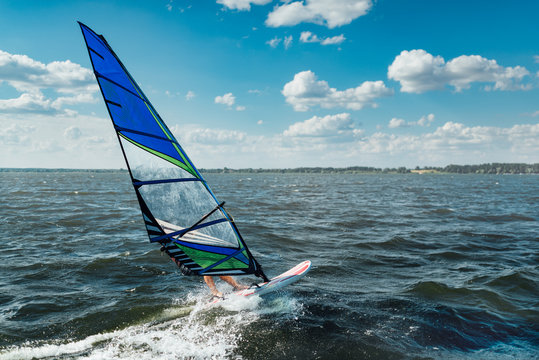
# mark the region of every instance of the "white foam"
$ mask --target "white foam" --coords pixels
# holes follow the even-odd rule
[[[207,307],[207,292],[204,288],[204,295],[190,293],[184,301],[175,301],[173,305],[154,316],[144,320],[144,323],[112,332],[93,335],[81,340],[71,341],[28,342],[23,345],[0,349],[0,360],[22,359],[54,359],[61,358],[94,360],[117,359],[130,359],[137,360],[187,358],[198,359],[223,359],[232,357],[241,337],[242,329],[254,322],[262,315],[274,313],[288,313],[296,316],[301,307],[294,299],[283,296],[268,300],[263,300],[257,296],[232,298],[222,302],[217,306]]]
[[[201,319],[198,313],[192,312],[189,316],[158,323],[133,326],[109,333],[93,335],[82,340],[61,344],[38,344],[29,342],[25,345],[11,348],[0,354],[0,359],[31,359],[67,357],[92,360],[113,359],[134,359],[138,360],[155,359],[190,358],[201,359],[214,358],[218,359],[227,357],[235,348],[241,324],[249,322],[249,317],[239,313],[207,319]]]
[[[239,299],[219,308],[206,309],[207,296],[202,297],[195,294],[188,297],[188,301],[194,297],[200,299],[193,305],[173,305],[140,325],[134,325],[124,329],[112,332],[93,335],[81,340],[71,341],[28,342],[22,345],[0,349],[0,360],[16,359],[71,358],[94,360],[113,359],[134,359],[138,360],[183,358],[204,359],[220,359],[230,357],[236,347],[241,335],[242,328],[256,320],[259,315],[254,311],[246,311],[255,309],[261,299]]]
[[[254,295],[249,297],[241,296],[232,296],[216,304],[216,305],[220,306],[224,309],[230,311],[237,311],[235,312],[250,310],[252,311],[256,309],[262,300],[259,296]]]

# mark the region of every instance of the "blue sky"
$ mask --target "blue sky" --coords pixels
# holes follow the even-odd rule
[[[537,25],[538,1],[432,1],[306,0],[302,1],[238,0],[199,1],[185,0],[118,1],[2,1],[0,9],[0,167],[125,168],[104,104],[96,85],[77,20],[103,34],[198,167],[254,167],[347,166],[406,167],[495,162],[539,162],[539,29]]]

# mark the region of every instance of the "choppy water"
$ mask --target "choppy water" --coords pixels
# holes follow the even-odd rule
[[[539,176],[443,175],[320,175],[226,174],[205,176],[220,199],[225,201],[251,249],[271,277],[306,259],[313,260],[313,268],[308,276],[282,293],[205,310],[208,292],[199,278],[185,277],[147,239],[137,203],[126,173],[61,173],[14,172],[0,174],[0,359],[161,359],[184,358],[301,359],[504,358],[535,359],[539,350]]]

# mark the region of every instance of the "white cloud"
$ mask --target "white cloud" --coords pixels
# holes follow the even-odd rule
[[[222,96],[219,96],[215,97],[214,102],[217,104],[222,104],[227,105],[230,110],[234,104],[236,100],[235,96],[231,93],[227,93]],[[235,109],[237,110],[235,111],[243,111],[247,108],[246,107],[241,105],[237,105]]]
[[[535,55],[533,56],[534,60],[535,63],[539,63],[539,55]]]
[[[55,114],[63,113],[70,114],[76,114],[73,110],[62,109],[66,105],[74,105],[85,103],[96,102],[94,95],[98,89],[91,71],[67,60],[63,61],[55,61],[48,64],[44,64],[25,55],[16,55],[0,50],[0,82],[4,81],[22,94],[17,98],[0,100],[0,113],[32,113]],[[55,99],[46,97],[41,91],[48,88],[59,94],[63,94],[68,96],[59,96]]]
[[[270,40],[266,41],[266,45],[267,44],[273,48],[276,48],[281,42],[281,40],[286,51],[292,44],[293,38],[293,37],[291,34],[290,36],[286,36],[283,38],[276,37]]]
[[[65,105],[72,105],[84,103],[90,103],[97,102],[97,99],[93,97],[93,94],[89,93],[82,93],[73,96],[63,97],[59,97],[55,100],[52,102],[52,106],[58,109],[62,108]]]
[[[285,97],[287,102],[293,106],[295,111],[306,111],[313,106],[320,106],[324,108],[329,108],[340,107],[355,110],[359,110],[367,106],[374,107],[378,105],[373,101],[379,97],[392,95],[393,91],[387,88],[382,81],[366,81],[357,87],[340,91],[330,87],[326,81],[318,81],[316,76],[311,70],[299,72],[295,75],[293,80],[284,85],[282,93]]]
[[[417,121],[407,122],[403,119],[399,118],[392,118],[388,124],[388,128],[400,128],[409,127],[417,125],[423,127],[429,127],[432,122],[433,122],[435,117],[434,114],[429,114],[425,116],[423,116]]]
[[[432,113],[425,116],[423,116],[417,121],[417,125],[422,126],[426,126],[428,127],[433,122],[435,117]]]
[[[300,41],[304,43],[311,43],[320,42],[320,40],[317,35],[309,31],[305,31],[300,33]]]
[[[242,142],[247,138],[247,134],[241,131],[222,129],[214,129],[194,127],[183,127],[180,129],[177,125],[171,129],[177,136],[187,143],[193,144],[210,145],[210,146],[217,145],[223,145],[230,144],[235,145]]]
[[[185,96],[185,99],[188,101],[192,100],[196,95],[193,91],[189,90]]]
[[[300,137],[304,136],[309,137],[326,137],[344,135],[349,135],[354,133],[354,124],[349,113],[340,113],[342,114],[328,115],[323,117],[315,116],[305,121],[292,124],[283,134],[285,136],[291,136]]]
[[[103,117],[88,116],[80,114],[75,117],[64,114],[43,114],[39,113],[0,115],[0,153],[6,156],[0,156],[0,167],[22,167],[81,168],[126,167],[116,137],[110,127],[110,121],[105,112]]]
[[[490,60],[477,55],[466,56],[462,55],[448,62],[446,68],[449,78],[449,84],[455,87],[457,91],[470,88],[471,82],[494,82],[494,89],[490,85],[485,89],[504,90],[516,90],[529,89],[529,86],[519,84],[523,78],[529,74],[528,70],[521,66],[511,67],[503,67],[497,64],[496,60]]]
[[[309,31],[303,31],[305,32],[301,32],[300,39],[301,42],[308,43],[319,43],[323,45],[331,45],[338,44],[342,43],[345,39],[344,35],[342,34],[338,36],[330,37],[323,39],[319,38],[316,34],[314,34]]]
[[[447,122],[442,126],[437,128],[433,133],[425,135],[424,137],[427,141],[426,147],[435,148],[440,148],[444,147],[450,150],[458,148],[462,150],[469,146],[483,145],[487,143],[492,143],[496,138],[500,141],[506,142],[506,139],[502,140],[500,137],[503,135],[509,135],[514,132],[515,128],[507,129],[502,129],[494,127],[481,127],[483,126],[468,127],[461,123]]]
[[[272,1],[273,0],[217,0],[217,3],[222,5],[228,8],[229,9],[234,9],[242,11],[242,10],[246,11],[250,11],[251,5],[251,4],[256,5],[264,5]]]
[[[451,163],[466,164],[489,162],[539,162],[539,124],[529,125],[515,125],[510,128],[488,127],[479,126],[469,127],[461,123],[448,122],[432,132],[419,135],[402,135],[388,134],[379,132],[360,139],[350,152],[353,155],[368,157],[373,156],[386,166],[405,166],[412,167],[420,164],[428,164],[438,166],[444,166]]]
[[[77,94],[81,92],[94,92],[98,90],[92,72],[88,69],[84,68],[78,64],[73,63],[69,60],[63,61],[54,61],[48,64],[44,64],[38,61],[32,59],[25,55],[14,55],[4,51],[0,50],[0,80],[7,82],[16,89],[21,92],[31,92],[45,88],[53,88],[56,92],[64,93]]]
[[[435,57],[424,50],[419,49],[408,51],[404,50],[394,60],[388,69],[388,78],[400,82],[402,92],[417,93],[422,93],[429,90],[441,89],[447,85],[452,85],[457,92],[469,88],[473,82],[488,83],[494,83],[493,87],[489,85],[485,86],[485,90],[527,90],[531,86],[520,84],[523,78],[529,75],[529,71],[520,66],[512,67],[502,67],[494,60],[490,60],[477,55],[462,55],[447,62],[440,56]]]
[[[266,20],[266,25],[271,27],[292,26],[304,22],[314,23],[332,28],[348,24],[357,18],[366,14],[368,10],[372,7],[372,0],[341,0],[337,1],[325,0],[306,0],[304,1],[287,1],[282,5],[275,7]]]
[[[58,113],[58,110],[52,106],[52,103],[50,99],[46,99],[42,93],[39,92],[35,93],[26,93],[22,94],[17,98],[10,99],[4,100],[0,100],[0,112],[5,113],[46,113],[53,114]]]
[[[276,37],[272,39],[267,41],[266,44],[270,45],[272,48],[276,48],[278,46],[282,39]]]
[[[287,49],[291,46],[293,39],[292,35],[288,36],[285,36],[283,42],[285,49]]]
[[[257,123],[258,125],[262,125],[263,124],[263,120],[258,120]]]
[[[499,149],[505,147],[514,150],[518,149],[523,144],[530,143],[528,144],[536,143],[529,150],[539,151],[539,124],[531,125],[515,125],[510,128],[487,127],[481,126],[468,127],[461,123],[447,122],[443,126],[439,127],[432,133],[424,135],[425,144],[424,148],[440,150],[438,149],[457,150],[463,152],[477,148],[481,148],[487,150],[490,145]]]
[[[196,153],[196,164],[205,167],[288,167],[311,166],[345,166],[360,165],[382,167],[394,167],[401,166],[414,167],[418,165],[444,166],[453,163],[465,164],[491,162],[539,162],[539,124],[529,125],[515,125],[509,128],[474,126],[469,126],[459,123],[449,122],[429,132],[417,135],[403,134],[399,135],[381,132],[367,135],[355,127],[346,113],[322,117],[316,117],[294,124],[281,134],[270,136],[253,136],[232,130],[213,130],[182,131],[192,139],[196,139],[197,143],[187,149],[191,156],[191,147]],[[218,146],[212,145],[213,139],[222,139]]]
[[[321,42],[322,45],[328,45],[341,44],[346,39],[342,33],[341,35],[330,37],[323,39]]]
[[[435,57],[423,50],[414,50],[410,51],[402,51],[394,60],[388,69],[388,78],[401,82],[401,92],[413,92],[420,93],[429,90],[437,89],[442,87],[445,80],[443,73],[444,60],[439,56]]]
[[[29,137],[28,135],[32,133],[36,130],[35,126],[29,125],[21,125],[13,123],[6,127],[0,127],[0,145],[23,145],[29,142]]]
[[[227,93],[222,96],[218,96],[214,98],[216,99],[214,100],[216,104],[222,104],[226,105],[230,107],[235,104],[235,96],[231,93]]]
[[[393,128],[406,127],[407,125],[405,120],[404,119],[396,118],[392,118],[389,123],[388,126],[389,128]]]
[[[514,125],[510,127],[470,126],[460,123],[450,122],[421,134],[393,134],[380,131],[368,135],[355,127],[348,113],[316,117],[294,124],[281,134],[257,136],[233,129],[205,129],[195,125],[171,128],[195,164],[201,167],[231,167],[235,168],[256,167],[347,166],[357,165],[383,167],[414,166],[444,166],[451,163],[520,162],[532,163],[539,162],[539,124]],[[125,167],[117,141],[110,131],[110,119],[80,116],[75,119],[59,116],[38,115],[32,115],[32,123],[21,115],[13,116],[0,116],[0,153],[7,155],[0,157],[0,167],[65,167],[78,168],[82,162],[88,168]],[[72,123],[66,128],[67,119]]]
[[[67,128],[66,128],[63,135],[66,139],[75,140],[81,138],[82,134],[81,129],[75,126],[71,126]]]
[[[77,112],[67,109],[62,109],[64,105],[68,105],[92,102],[96,101],[92,94],[85,93],[73,96],[65,97],[58,97],[56,100],[52,101],[48,99],[39,91],[33,91],[35,92],[21,94],[18,98],[4,100],[0,100],[0,112],[13,114],[34,113],[47,114],[51,115],[60,114],[75,116]]]

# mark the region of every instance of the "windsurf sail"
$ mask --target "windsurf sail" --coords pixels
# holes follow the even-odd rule
[[[267,279],[260,266],[247,247],[232,218],[224,208],[224,202],[219,202],[204,179],[191,161],[174,136],[102,35],[97,34],[87,26],[79,22],[87,47],[93,69],[120,144],[140,207],[150,242],[160,244],[162,250],[177,262],[185,275],[239,275],[252,274]]]

